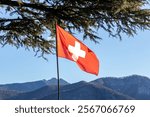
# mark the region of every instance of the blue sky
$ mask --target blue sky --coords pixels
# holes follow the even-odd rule
[[[96,44],[86,39],[83,43],[87,45],[91,50],[93,50],[98,57],[100,61],[100,68],[99,75],[97,76],[84,72],[73,62],[65,59],[59,58],[60,73],[60,77],[69,82],[74,83],[72,82],[77,82],[82,80],[86,81],[90,81],[101,77],[105,77],[109,76],[118,77],[126,76],[134,74],[142,75],[150,77],[150,31],[145,31],[143,32],[139,31],[138,34],[133,37],[129,37],[125,35],[122,36],[123,41],[119,41],[121,40],[115,38],[109,37],[107,33],[102,31],[98,31],[99,36],[103,37],[103,40],[100,41],[100,44]],[[49,79],[53,77],[56,77],[56,60],[54,55],[47,55],[48,61],[43,60],[45,59],[34,57],[35,53],[31,51],[27,51],[23,48],[18,49],[14,48],[16,47],[6,46],[2,49],[0,45],[0,84],[19,82],[23,82],[34,81],[44,79]],[[80,34],[76,34],[75,36],[80,40],[82,41],[82,38]],[[3,12],[6,13],[2,9],[0,15],[3,15]],[[5,17],[9,17],[9,15],[5,14]]]
[[[60,73],[60,77],[69,82],[74,83],[72,82],[77,82],[82,80],[86,81],[90,81],[101,77],[105,77],[109,76],[118,77],[126,76],[134,74],[142,75],[150,77],[150,31],[145,31],[143,32],[139,31],[138,34],[133,37],[129,37],[125,35],[122,36],[123,40],[121,41],[118,39],[110,37],[105,33],[107,32],[98,31],[98,34],[104,38],[100,42],[100,44],[96,44],[86,39],[83,43],[87,45],[91,50],[93,50],[98,57],[100,61],[100,68],[99,75],[97,76],[81,71],[77,65],[73,62],[65,59],[59,58]],[[53,55],[47,55],[48,61],[43,60],[45,59],[34,57],[35,53],[31,51],[27,51],[26,52],[24,48],[16,49],[15,47],[7,46],[3,47],[5,48],[0,48],[0,84],[19,82],[23,82],[34,81],[44,79],[49,79],[53,77],[56,77],[56,62],[55,58],[57,58]],[[82,38],[79,33],[75,35],[78,39],[82,40]]]

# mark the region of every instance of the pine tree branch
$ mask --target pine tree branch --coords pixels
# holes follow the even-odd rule
[[[55,24],[56,22],[65,29],[69,30],[71,32],[75,31],[83,34],[83,40],[88,38],[93,41],[97,43],[99,41],[97,40],[102,38],[96,34],[98,29],[102,29],[110,35],[114,37],[119,37],[121,40],[122,38],[121,34],[124,33],[130,36],[132,36],[137,33],[138,30],[145,30],[150,29],[150,9],[143,9],[142,6],[148,4],[148,0],[34,0],[36,1],[31,0],[19,2],[16,0],[0,0],[0,7],[4,10],[6,10],[7,14],[10,15],[11,19],[7,16],[3,15],[5,17],[0,17],[0,34],[2,34],[0,40],[0,45],[4,42],[9,43],[16,46],[17,42],[21,44],[16,47],[23,46],[30,47],[34,49],[38,48],[37,51],[41,51],[46,53],[51,51],[47,49],[53,50],[54,46],[50,46],[53,48],[47,48],[46,43],[49,45],[55,43],[48,42],[42,37],[48,29],[50,37],[55,37]],[[11,17],[14,15],[16,17]]]
[[[12,6],[15,7],[26,7],[31,8],[42,11],[47,11],[53,13],[54,13],[54,9],[48,6],[47,6],[40,4],[35,4],[22,2],[21,6],[17,1],[7,0],[1,0],[0,3],[2,5]]]

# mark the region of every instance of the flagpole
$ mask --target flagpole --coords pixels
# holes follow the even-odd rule
[[[58,48],[57,41],[58,43],[57,38],[57,26],[56,28],[57,23],[55,24],[56,36],[56,57],[57,71],[57,79],[58,83],[57,81],[58,88],[57,86],[58,90],[58,94],[57,97],[58,95],[58,100],[60,100],[60,84],[59,71],[59,65],[58,52]]]

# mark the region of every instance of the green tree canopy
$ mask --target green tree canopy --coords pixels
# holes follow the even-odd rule
[[[38,52],[38,51],[42,52],[42,55],[46,53],[46,54],[53,53],[53,49],[55,48],[55,41],[51,39],[48,41],[44,35],[48,30],[50,37],[55,36],[55,24],[56,22],[61,26],[71,32],[75,31],[83,34],[83,39],[89,39],[95,42],[99,41],[96,39],[101,39],[96,32],[97,29],[102,29],[106,31],[110,35],[114,37],[119,37],[121,40],[121,34],[124,33],[130,36],[132,36],[137,33],[138,30],[145,30],[150,29],[150,6],[143,7],[146,5],[149,5],[148,0],[0,0],[0,44],[3,45],[9,44],[18,47],[16,48],[23,47],[29,49],[33,48],[34,51]]]

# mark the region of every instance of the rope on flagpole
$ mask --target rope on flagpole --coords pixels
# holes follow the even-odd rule
[[[57,38],[57,26],[56,28],[57,24],[57,21],[55,25],[56,35],[56,57],[57,71],[57,79],[58,83],[57,81],[58,89],[58,100],[60,100],[60,84],[59,71],[59,65],[58,52],[58,46],[57,41],[58,43]]]

